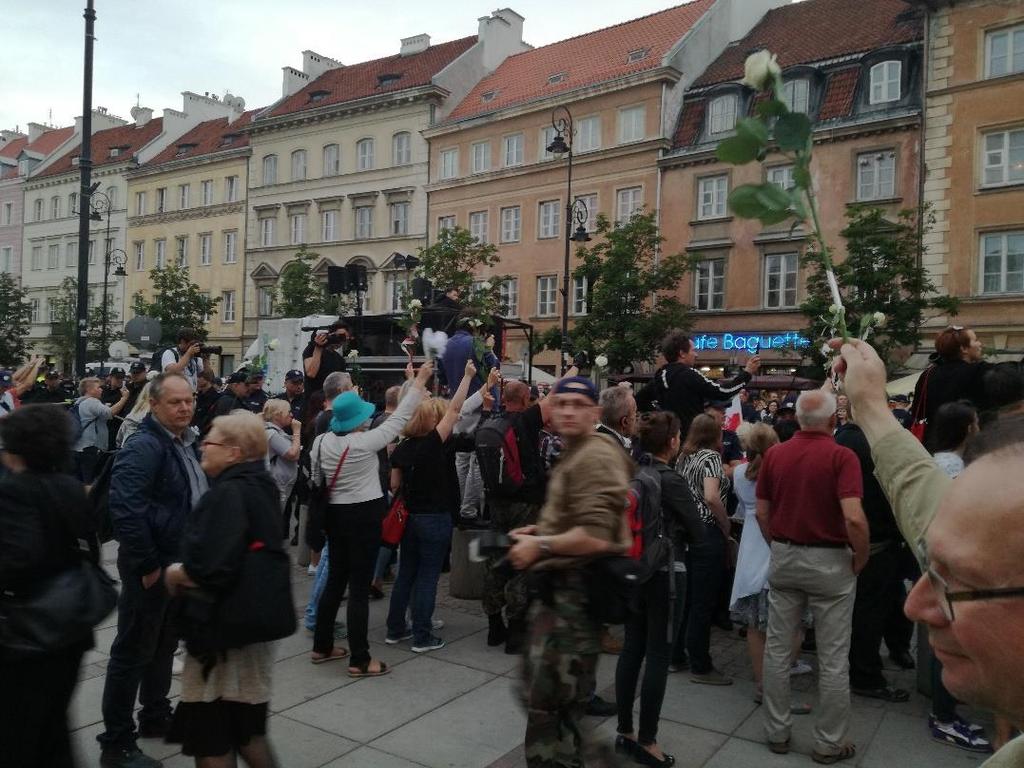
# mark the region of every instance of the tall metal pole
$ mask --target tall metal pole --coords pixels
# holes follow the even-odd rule
[[[111,258],[110,237],[110,199],[107,195],[107,208],[106,213],[107,221],[104,248],[104,269],[103,278],[101,344],[100,357],[100,372],[104,373],[105,360],[107,353],[108,308],[107,303],[109,272]]]
[[[79,159],[81,182],[79,197],[79,227],[77,289],[77,322],[75,342],[75,372],[78,379],[85,375],[87,347],[88,303],[88,282],[89,218],[91,211],[91,156],[93,52],[95,18],[94,0],[88,0],[84,14],[85,22],[85,36],[83,76],[83,107],[81,148]]]
[[[552,127],[556,130],[556,138],[553,142],[549,151],[557,146],[559,138],[567,149],[567,194],[565,219],[563,226],[565,231],[562,291],[562,303],[560,361],[559,371],[563,376],[569,365],[566,359],[570,348],[568,328],[570,305],[570,256],[571,222],[573,209],[572,190],[573,141],[574,137],[573,118],[569,109],[562,104],[553,111]],[[564,113],[564,117],[555,117],[560,113]]]

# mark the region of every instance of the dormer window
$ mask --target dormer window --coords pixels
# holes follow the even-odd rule
[[[378,75],[378,87],[388,87],[394,85],[397,81],[401,79],[402,75],[394,73],[386,73]]]
[[[178,145],[177,148],[176,157],[183,157],[187,155],[190,150],[194,149],[197,145],[194,143],[184,143]]]
[[[882,62],[871,67],[870,74],[870,105],[881,104],[899,101],[901,97],[901,82],[902,62],[893,60]]]
[[[485,92],[481,95],[481,100],[484,102],[489,102],[493,100],[497,95],[497,91],[493,90]]]
[[[651,48],[642,48],[633,50],[628,53],[627,60],[628,63],[632,63],[641,61],[647,58]]]
[[[239,134],[232,133],[234,134],[228,134],[222,137],[220,144],[221,147],[231,146],[234,142],[239,136]]]
[[[783,95],[783,100],[790,112],[801,113],[807,114],[809,110],[809,81],[806,79],[796,79],[784,82]]]
[[[555,74],[549,76],[547,83],[552,85],[557,84],[563,82],[568,79],[567,73],[563,72]]]
[[[715,98],[710,102],[708,114],[708,133],[713,136],[731,131],[735,128],[737,115],[737,97],[734,93]]]
[[[120,156],[121,151],[120,147],[112,147],[109,152],[109,155],[112,159]]]
[[[321,102],[328,96],[330,92],[326,90],[314,90],[309,95],[309,102]]]

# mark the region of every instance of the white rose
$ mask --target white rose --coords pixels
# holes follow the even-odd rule
[[[883,312],[875,312],[873,316],[874,321],[874,325],[879,328],[884,327],[886,323],[886,318]]]
[[[273,339],[267,343],[267,348],[272,351],[275,350],[279,344],[279,339]]]
[[[747,56],[744,67],[744,77],[741,83],[755,90],[765,90],[774,78],[781,73],[781,68],[777,62],[777,57],[765,49],[763,49]]]
[[[827,357],[831,355],[832,351],[828,343],[824,343],[820,348],[820,352],[822,355]]]
[[[595,357],[594,363],[596,367],[601,368],[605,368],[608,364],[608,360],[607,356],[601,354]]]
[[[418,299],[414,299],[409,302],[409,307],[417,309],[422,307],[422,302]]]
[[[839,314],[842,308],[837,304],[832,303],[829,307],[829,312],[834,315]]]
[[[483,291],[487,291],[491,289],[492,287],[491,283],[488,281],[484,281],[486,282],[481,283],[480,288]]]
[[[347,358],[350,359],[354,359],[358,358],[359,354],[358,350],[355,349],[351,349],[347,354]]]

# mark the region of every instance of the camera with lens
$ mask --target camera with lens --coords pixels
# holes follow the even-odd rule
[[[200,347],[200,355],[223,355],[223,346],[212,346],[204,345]]]

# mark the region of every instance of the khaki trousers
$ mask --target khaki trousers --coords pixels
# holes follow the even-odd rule
[[[775,743],[786,741],[790,736],[792,720],[790,709],[790,672],[793,637],[808,606],[813,615],[819,665],[819,700],[814,732],[816,752],[829,755],[838,753],[845,742],[850,720],[849,655],[852,616],[856,587],[856,578],[852,569],[852,556],[849,549],[805,547],[773,542],[771,546],[771,562],[769,578],[769,612],[764,659],[763,684],[765,724],[768,741]]]

